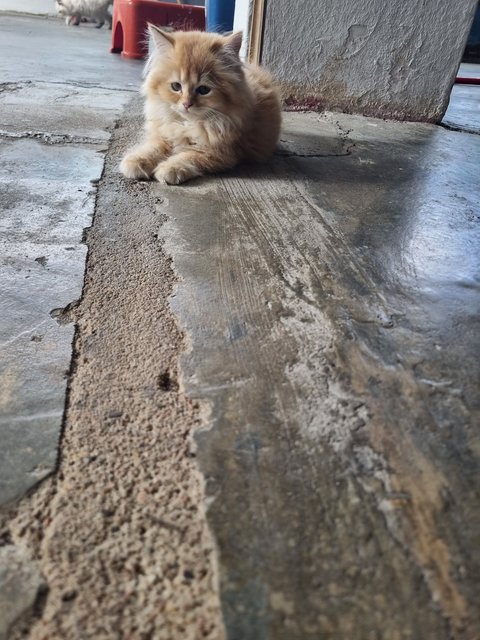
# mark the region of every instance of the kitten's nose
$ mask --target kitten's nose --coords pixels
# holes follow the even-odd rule
[[[183,105],[186,111],[188,111],[188,109],[192,106],[192,102],[190,101],[186,101],[182,103],[184,104]]]

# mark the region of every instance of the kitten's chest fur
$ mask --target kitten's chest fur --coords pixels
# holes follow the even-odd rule
[[[204,148],[209,148],[219,142],[219,140],[224,131],[220,131],[217,127],[201,120],[193,120],[185,119],[174,113],[168,108],[156,109],[154,104],[152,112],[148,115],[148,106],[147,109],[147,117],[150,115],[149,122],[151,123],[149,128],[169,142],[172,147],[178,149],[192,147],[199,149]]]
[[[208,137],[206,136],[204,127],[200,124],[186,120],[178,120],[174,124],[170,129],[171,142],[175,145],[202,147],[208,144]]]

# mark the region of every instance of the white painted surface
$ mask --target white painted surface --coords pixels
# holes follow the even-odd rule
[[[253,0],[236,0],[235,6],[234,23],[233,27],[235,31],[243,31],[243,39],[240,54],[241,59],[245,60],[247,55],[248,47],[248,43],[250,35],[250,18],[253,2]]]
[[[417,2],[401,0],[303,0],[299,3],[288,0],[267,0],[262,60],[284,84],[286,96],[298,105],[356,112],[375,116],[436,121],[440,120],[448,104],[448,99],[477,4],[477,0],[439,0],[435,2]]]

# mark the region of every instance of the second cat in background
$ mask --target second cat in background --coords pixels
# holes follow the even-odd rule
[[[145,110],[145,133],[143,142],[128,152],[119,167],[126,177],[136,179],[154,179],[176,185],[200,175],[228,169],[243,160],[263,161],[272,154],[279,137],[281,120],[281,105],[279,91],[268,72],[260,67],[245,65],[238,59],[243,34],[237,33],[227,36],[202,32],[166,32],[150,24],[149,29],[155,44],[155,50],[147,64],[143,92],[146,97]]]
[[[84,20],[91,19],[97,22],[96,28],[101,28],[106,22],[111,30],[112,24],[112,17],[109,9],[114,0],[56,0],[56,6],[58,14],[66,19],[66,24],[78,26]]]

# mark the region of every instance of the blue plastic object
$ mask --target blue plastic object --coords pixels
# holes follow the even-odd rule
[[[206,0],[206,31],[221,32],[231,31],[233,28],[234,13],[235,7],[235,0]]]

